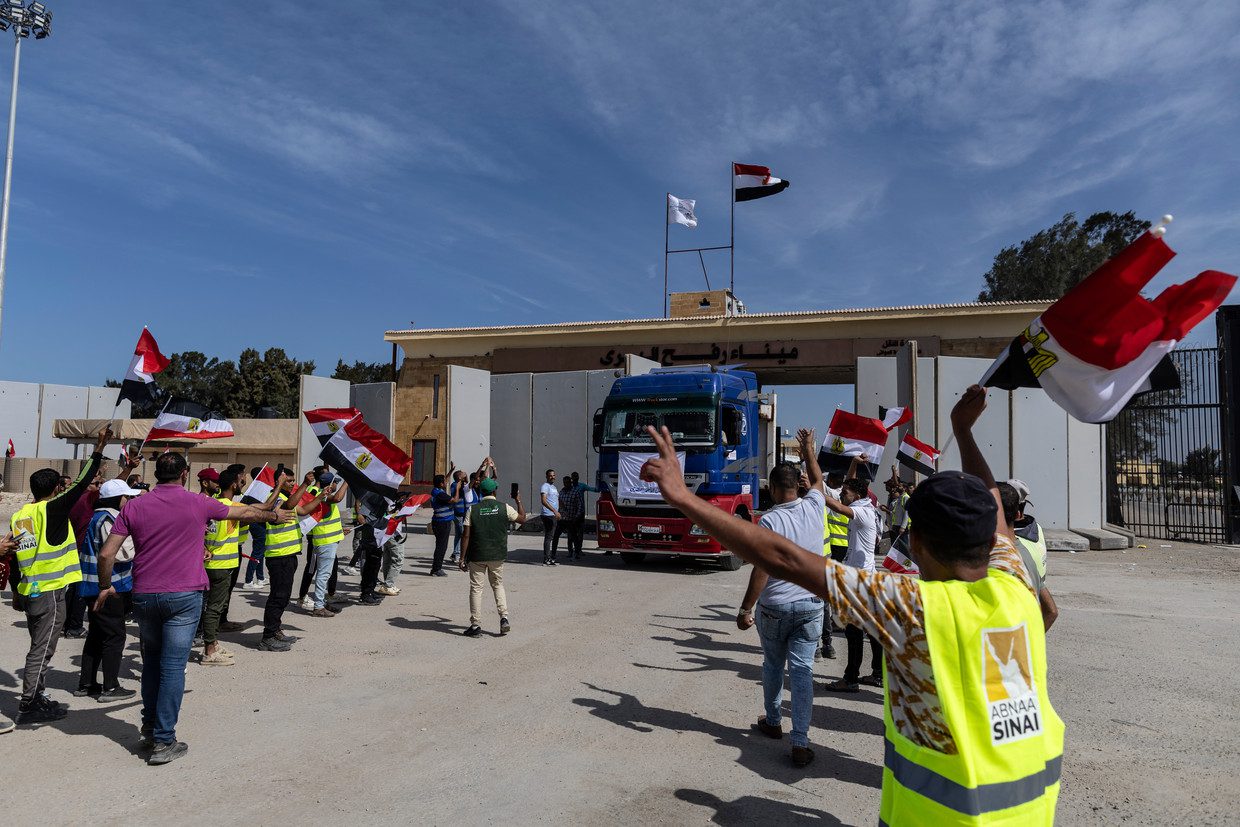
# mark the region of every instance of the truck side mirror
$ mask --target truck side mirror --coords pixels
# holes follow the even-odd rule
[[[603,427],[603,411],[600,409],[593,414],[592,437],[592,445],[595,451],[598,451],[602,441]]]

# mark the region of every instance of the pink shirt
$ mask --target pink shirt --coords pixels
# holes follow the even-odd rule
[[[225,519],[229,506],[210,497],[188,491],[177,483],[156,485],[148,492],[127,502],[120,511],[112,531],[116,535],[132,537],[135,551],[133,563],[133,593],[185,592],[206,590],[208,582],[204,567],[205,533],[208,521]]]

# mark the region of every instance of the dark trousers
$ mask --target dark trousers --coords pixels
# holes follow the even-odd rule
[[[239,563],[239,565],[231,569],[230,581],[228,593],[228,597],[224,603],[220,619],[221,623],[228,623],[228,613],[232,594],[235,590],[241,568]]]
[[[353,540],[352,547],[353,551],[352,556],[348,565],[352,568],[357,568],[363,564],[364,559],[366,552],[366,548],[362,541],[362,537],[360,532],[370,530],[368,526],[362,526],[355,529],[353,536]]]
[[[569,558],[573,559],[581,557],[584,531],[584,517],[568,518],[561,519],[557,528],[557,540],[559,534],[563,533],[566,539]],[[553,538],[553,548],[555,543]]]
[[[238,568],[230,569],[207,569],[208,589],[204,596],[204,605],[202,615],[202,627],[204,640],[207,645],[217,642],[219,627],[231,594],[231,582]]]
[[[56,650],[57,642],[62,633],[65,619],[66,589],[62,588],[24,597],[23,602],[31,644],[26,657],[21,703],[27,704],[44,691],[46,674]]]
[[[66,616],[62,634],[77,633],[83,631],[86,608],[86,602],[79,594],[79,583],[72,583],[65,588]]]
[[[831,644],[831,639],[834,626],[830,603],[824,603],[824,618],[822,638],[822,644],[824,649]],[[845,558],[847,554],[847,545],[836,545],[832,544],[830,553],[831,559],[837,562],[842,562]]]
[[[543,553],[544,551],[544,562],[553,561],[556,556],[559,532],[558,529],[559,520],[555,516],[543,515],[541,519],[543,524],[544,536]]]
[[[132,609],[132,597],[129,592],[111,595],[99,611],[95,611],[92,600],[88,604],[88,630],[83,649],[79,687],[88,688],[99,683],[100,668],[103,675],[102,686],[105,690],[119,687],[119,673],[126,637],[126,617]]]
[[[435,545],[433,561],[431,572],[433,574],[441,569],[450,543],[453,524],[453,520],[444,520],[440,521],[432,521],[431,525],[435,540]]]
[[[299,601],[306,597],[312,584],[314,572],[316,567],[314,563],[314,548],[311,542],[307,538],[306,542],[307,566],[304,568],[300,583],[298,598]]]
[[[360,590],[362,597],[373,596],[375,588],[378,582],[381,565],[384,554],[383,549],[371,543],[363,543],[359,545],[363,558],[361,571]]]
[[[275,636],[281,629],[282,617],[291,597],[298,562],[299,554],[265,558],[270,591],[265,605],[263,638],[267,639]]]
[[[845,629],[845,635],[848,649],[844,680],[851,683],[856,683],[860,676],[860,670],[863,657],[863,641],[867,636],[861,628],[849,624]],[[870,636],[871,662],[871,673],[882,675],[882,650],[877,640]]]

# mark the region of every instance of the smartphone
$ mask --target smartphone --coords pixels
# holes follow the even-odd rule
[[[510,498],[515,500],[519,495],[519,484],[515,482],[511,484],[510,494]]]

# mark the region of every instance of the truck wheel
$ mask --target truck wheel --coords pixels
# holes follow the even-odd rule
[[[737,571],[743,566],[743,560],[738,555],[726,552],[722,554],[722,566],[724,570],[731,571]]]
[[[636,552],[620,552],[620,556],[623,562],[627,565],[636,565],[642,563],[646,557],[646,553]]]

